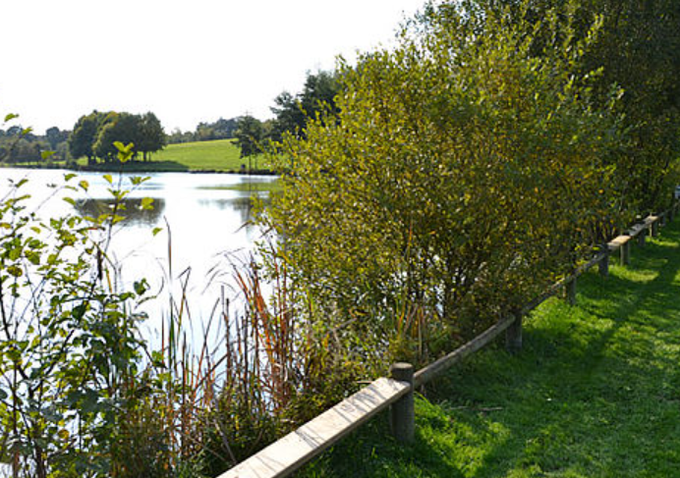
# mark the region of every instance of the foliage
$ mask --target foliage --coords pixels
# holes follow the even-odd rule
[[[105,115],[94,110],[91,114],[79,117],[68,140],[69,149],[73,158],[87,157],[90,162],[94,157],[94,152],[93,147],[96,140],[98,130],[103,120]]]
[[[159,119],[151,111],[141,116],[141,119],[138,121],[139,135],[137,146],[139,151],[143,154],[143,159],[146,161],[151,153],[162,150],[167,145],[167,138]]]
[[[97,157],[108,163],[115,161],[117,157],[117,150],[112,144],[117,141],[124,143],[133,143],[137,146],[133,158],[137,157],[138,153],[142,153],[144,160],[148,159],[148,154],[161,150],[165,147],[167,140],[161,124],[157,117],[151,112],[141,115],[111,112],[105,113],[95,111],[89,115],[83,116],[77,122],[69,139],[71,154],[75,159],[86,156],[91,163]]]
[[[172,265],[170,261],[168,309],[160,348],[154,350],[140,337],[139,324],[146,318],[140,306],[152,299],[146,279],[131,283],[116,276],[120,266],[111,262],[106,252],[128,212],[123,201],[132,192],[122,187],[122,178],[104,175],[112,195],[109,209],[102,213],[84,207],[74,197],[86,195],[90,184],[69,173],[62,188],[56,188],[49,201],[63,200],[77,207],[81,214],[41,219],[33,198],[21,192],[27,187],[26,179],[11,184],[0,212],[0,470],[11,470],[12,476],[63,477],[194,477],[215,476],[338,399],[352,385],[350,373],[329,353],[328,337],[318,337],[301,324],[297,324],[284,302],[267,308],[256,265],[242,264],[235,270],[247,304],[243,313],[231,317],[227,306],[217,311],[206,325],[204,343],[198,348],[188,338],[192,326],[188,320],[187,278],[180,285],[180,296],[173,295]],[[128,162],[134,154],[134,144],[115,143],[119,162]],[[132,176],[129,188],[139,187],[146,179]],[[135,203],[146,209],[152,207],[152,200],[144,199]]]
[[[601,68],[601,76],[593,85],[593,100],[598,107],[606,104],[611,85],[619,86],[624,94],[616,106],[623,117],[623,128],[627,130],[627,140],[620,145],[618,153],[612,160],[617,170],[617,179],[622,185],[622,208],[634,214],[661,210],[667,206],[672,188],[680,178],[677,168],[677,160],[680,156],[680,89],[677,79],[680,73],[680,9],[677,2],[670,0],[643,2],[632,0],[584,0],[527,2],[478,0],[473,2],[479,9],[495,11],[506,8],[514,22],[523,22],[530,28],[538,30],[544,46],[548,47],[556,40],[575,44],[588,35],[589,26],[596,18],[602,24],[589,49],[573,67],[576,75]],[[551,31],[543,26],[545,15],[554,15],[559,27]]]
[[[31,128],[24,128],[19,125],[13,125],[6,130],[0,129],[0,163],[16,164],[21,163],[46,163],[45,159],[54,160],[68,160],[66,141],[69,132],[60,130],[56,127],[49,128],[44,136],[36,135]],[[6,120],[14,119],[18,115],[8,115]],[[49,157],[45,157],[46,152],[51,150]]]
[[[336,72],[320,71],[315,74],[308,73],[302,91],[295,95],[285,91],[278,95],[275,99],[276,106],[270,108],[275,116],[272,127],[270,139],[279,141],[285,132],[295,135],[303,135],[308,119],[315,119],[321,114],[331,113],[337,116],[338,110],[334,99],[340,91],[341,85]]]
[[[541,57],[531,54],[538,38],[499,14],[471,21],[462,13],[450,13],[445,23],[432,18],[426,29],[404,31],[399,48],[362,55],[356,68],[343,67],[343,93],[338,96],[339,121],[314,120],[307,124],[306,138],[285,137],[281,146],[288,156],[278,164],[289,169],[283,178],[283,192],[272,206],[269,223],[283,239],[280,253],[290,264],[294,290],[301,296],[311,294],[316,320],[333,329],[344,328],[348,349],[362,343],[363,353],[381,355],[389,344],[393,357],[421,361],[480,329],[529,299],[570,268],[600,239],[603,228],[611,228],[617,191],[606,157],[619,139],[616,114],[590,106],[589,75],[573,76],[572,66],[590,45],[590,36],[573,49],[561,43]]]
[[[74,216],[56,217],[42,221],[31,208],[30,196],[22,193],[26,179],[13,184],[2,199],[0,211],[0,334],[0,420],[5,434],[0,444],[0,456],[12,463],[14,476],[99,476],[112,473],[115,463],[110,439],[125,421],[132,405],[142,397],[134,387],[142,347],[136,332],[143,315],[135,311],[135,304],[144,299],[148,287],[143,279],[130,290],[119,291],[114,288],[116,281],[106,253],[112,227],[121,220],[120,206],[96,218]],[[74,182],[74,175],[66,175],[65,191],[88,191],[87,181]],[[112,184],[111,192],[118,202],[127,194]],[[125,159],[126,148],[122,146],[121,159]],[[65,196],[64,201],[73,202],[72,198]]]
[[[263,138],[262,133],[262,124],[259,120],[249,115],[247,115],[239,119],[238,128],[235,133],[236,143],[241,150],[240,157],[250,157],[262,152],[261,147],[261,142]]]
[[[238,127],[239,117],[236,117],[227,119],[221,118],[212,123],[206,122],[202,122],[198,124],[194,132],[183,132],[178,129],[173,130],[168,139],[169,144],[218,140],[231,139],[235,138],[235,133]]]

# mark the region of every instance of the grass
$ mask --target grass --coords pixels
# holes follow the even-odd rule
[[[131,161],[125,164],[123,170],[129,172],[230,172],[234,173],[245,172],[250,168],[255,172],[268,172],[268,165],[263,155],[257,155],[250,158],[240,158],[240,148],[235,144],[233,139],[218,140],[167,145],[165,149],[151,155],[149,161]],[[81,167],[89,170],[108,171],[119,171],[121,168],[120,164],[109,164],[99,163],[93,166],[88,164],[86,158],[80,158],[75,162]],[[19,163],[11,166],[32,167],[46,167],[41,163]],[[64,162],[54,162],[51,167],[64,167]]]
[[[194,142],[168,145],[165,149],[152,155],[152,162],[173,162],[186,166],[187,170],[236,171],[240,171],[245,164],[244,169],[249,167],[249,158],[240,158],[240,149],[234,144],[234,140],[214,140],[216,141]],[[252,168],[264,167],[264,160],[261,156],[252,158]]]
[[[523,351],[515,356],[507,353],[499,341],[440,378],[416,402],[416,439],[412,445],[399,446],[389,437],[386,416],[376,419],[304,469],[299,475],[309,477],[559,477],[678,477],[680,465],[680,301],[680,225],[677,220],[644,248],[633,247],[631,264],[627,267],[613,266],[607,280],[592,271],[578,280],[578,305],[571,307],[557,298],[546,302],[525,321]]]
[[[125,164],[124,170],[131,172],[244,172],[250,167],[254,169],[267,169],[263,155],[254,156],[250,159],[240,157],[240,150],[231,138],[226,140],[219,140],[173,144],[167,145],[165,149],[151,155],[149,161],[131,161]],[[95,170],[108,170],[112,168],[118,172],[120,165],[116,164],[112,166],[101,163],[94,166],[87,166],[87,158],[80,158],[77,162],[80,166]]]

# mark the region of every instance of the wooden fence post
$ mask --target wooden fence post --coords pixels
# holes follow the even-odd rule
[[[414,437],[415,427],[414,399],[413,388],[414,366],[408,363],[400,362],[391,365],[390,374],[392,379],[408,383],[412,386],[410,392],[401,398],[391,406],[390,415],[390,425],[393,436],[401,443],[407,443],[413,441]]]
[[[644,247],[646,238],[647,230],[648,229],[644,228],[638,233],[637,239],[638,237],[638,244],[640,247]]]
[[[652,222],[650,230],[651,234],[651,237],[656,237],[658,236],[659,224],[659,219],[658,219],[653,222]]]
[[[621,253],[620,259],[621,265],[624,266],[628,265],[630,260],[630,240],[628,240],[621,246],[620,250],[621,248],[620,255]]]
[[[608,277],[609,271],[609,251],[606,245],[604,245],[603,248],[604,255],[603,256],[599,263],[599,272],[601,276],[605,278]]]
[[[517,311],[512,313],[515,317],[514,321],[506,330],[506,350],[511,353],[517,353],[521,350],[522,346],[522,316],[521,312]]]
[[[565,284],[566,288],[565,293],[566,291],[566,300],[569,305],[576,305],[576,277],[572,277]]]

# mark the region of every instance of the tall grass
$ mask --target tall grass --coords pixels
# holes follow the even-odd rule
[[[121,269],[106,252],[116,237],[114,229],[125,226],[122,208],[116,206],[127,194],[111,178],[112,212],[89,218],[74,216],[43,221],[23,207],[20,193],[3,198],[0,220],[0,304],[2,308],[0,361],[0,476],[30,477],[213,477],[242,460],[339,398],[351,386],[350,374],[336,374],[343,364],[337,358],[329,331],[310,327],[291,306],[288,273],[283,262],[272,261],[266,273],[252,256],[242,260],[230,256],[228,265],[214,272],[233,276],[237,297],[230,296],[224,286],[210,313],[198,332],[192,315],[191,268],[179,273],[173,269],[172,239],[168,240],[165,286],[153,296],[145,279],[130,284],[118,275]],[[150,301],[165,304],[161,328],[160,339],[154,344],[141,333],[142,307]],[[65,190],[88,190],[85,180],[72,187],[74,177],[69,176]],[[29,294],[24,308],[15,307],[21,294]]]
[[[215,274],[231,274],[237,286],[237,297],[228,298],[224,285],[199,338],[195,336],[191,327],[190,269],[183,272],[176,284],[172,284],[172,245],[168,246],[168,307],[161,333],[162,339],[158,349],[147,353],[148,365],[131,386],[132,392],[144,395],[135,405],[120,428],[114,476],[215,476],[236,464],[299,425],[342,397],[354,384],[358,374],[339,359],[328,331],[314,330],[299,319],[292,307],[286,266],[275,260],[266,274],[254,257],[241,258],[228,256],[229,271],[213,270]]]

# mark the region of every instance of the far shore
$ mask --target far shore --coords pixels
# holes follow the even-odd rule
[[[119,162],[111,163],[101,163],[94,165],[81,164],[49,163],[0,163],[1,168],[47,169],[57,169],[77,171],[100,172],[111,172],[152,173],[173,172],[195,174],[214,174],[259,175],[274,176],[279,174],[274,171],[266,168],[262,169],[192,169],[185,167],[178,167],[177,163],[169,165],[165,162],[153,161],[130,161],[124,164]]]
[[[251,175],[276,175],[275,171],[270,168],[264,155],[260,154],[248,157],[241,157],[241,150],[231,139],[172,144],[168,145],[162,150],[152,154],[148,160],[134,159],[123,164],[117,161],[106,163],[100,160],[91,165],[85,157],[76,160],[16,163],[6,164],[0,163],[0,167],[8,167],[46,169],[64,169],[78,171],[111,172],[149,173],[166,172],[203,173]]]

